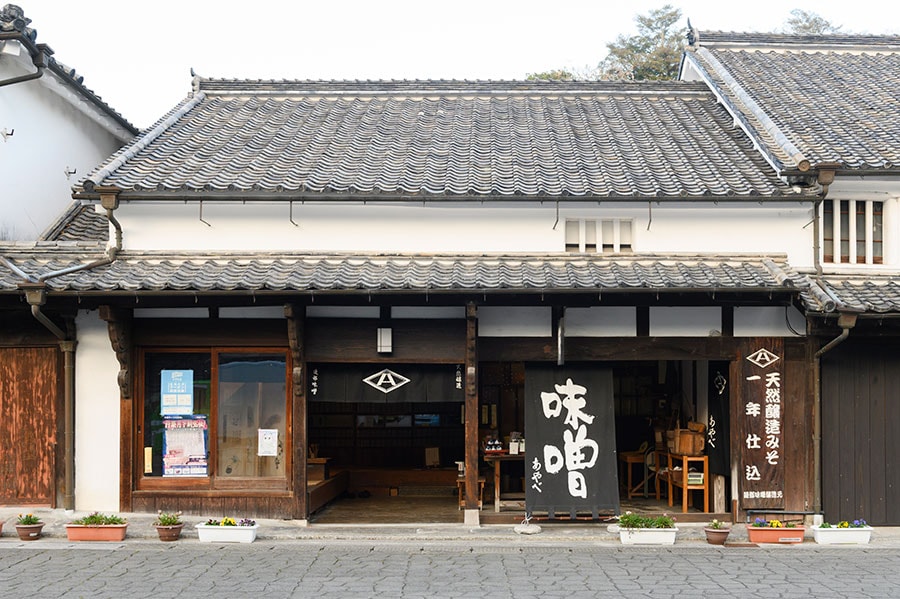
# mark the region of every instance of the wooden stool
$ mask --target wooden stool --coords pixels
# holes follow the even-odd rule
[[[465,478],[457,478],[458,496],[458,509],[460,510],[465,507]],[[478,481],[478,505],[479,511],[483,506],[483,495],[485,483],[485,478],[479,476]]]

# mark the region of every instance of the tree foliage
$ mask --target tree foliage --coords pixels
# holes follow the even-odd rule
[[[834,25],[816,13],[800,9],[795,9],[790,12],[790,16],[785,23],[785,32],[800,35],[821,35],[835,33],[839,33],[842,27]]]
[[[564,68],[536,73],[528,73],[525,79],[531,81],[540,80],[551,80],[570,81],[576,78],[575,74],[569,70]]]
[[[686,28],[676,26],[682,15],[681,10],[667,3],[662,8],[651,10],[647,15],[639,15],[634,18],[639,32],[631,36],[619,35],[615,41],[607,44],[608,56],[598,65],[599,75],[601,79],[652,80],[676,79],[685,42]]]

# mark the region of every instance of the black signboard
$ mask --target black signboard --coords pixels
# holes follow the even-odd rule
[[[559,367],[535,364],[526,366],[525,394],[526,482],[526,513],[546,512],[549,518],[568,517],[590,513],[595,520],[602,513],[619,514],[619,508],[612,372],[608,370],[575,366]]]
[[[313,364],[309,366],[308,395],[311,401],[392,403],[397,402],[419,403],[424,402],[463,402],[464,398],[462,365],[352,364]]]
[[[730,419],[729,400],[730,396],[729,369],[729,362],[711,362],[709,363],[708,410],[708,418],[706,432],[706,445],[709,462],[709,473],[731,476],[730,443]]]

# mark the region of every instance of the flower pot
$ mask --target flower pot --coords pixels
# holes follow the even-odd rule
[[[836,527],[822,528],[817,524],[812,527],[815,542],[821,544],[868,544],[870,540],[872,530],[871,526],[851,528],[838,528]]]
[[[802,543],[806,527],[800,526],[790,528],[784,527],[760,527],[748,526],[747,530],[750,543],[772,543],[793,544]]]
[[[704,530],[708,544],[716,545],[724,545],[730,533],[730,528],[715,528],[705,527]]]
[[[16,524],[16,531],[21,541],[31,541],[36,540],[41,537],[44,523],[27,525],[23,524]]]
[[[247,526],[225,526],[201,524],[197,524],[198,535],[201,542],[230,542],[249,543],[255,540],[259,525]]]
[[[88,525],[66,524],[66,530],[68,541],[123,541],[126,535],[127,524],[113,525]]]
[[[622,544],[659,545],[670,545],[674,544],[678,528],[620,528],[619,531],[620,540]]]
[[[167,542],[177,541],[180,537],[184,524],[170,525],[155,525],[160,540]]]

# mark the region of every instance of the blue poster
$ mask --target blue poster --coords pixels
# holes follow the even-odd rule
[[[173,415],[193,415],[193,370],[161,370],[160,412],[162,416]]]

